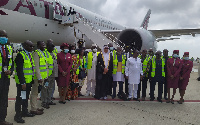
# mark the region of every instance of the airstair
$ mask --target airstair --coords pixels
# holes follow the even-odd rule
[[[84,22],[84,17],[81,17],[81,19],[79,14],[79,16],[76,14],[72,15],[68,15],[67,12],[68,12],[66,7],[63,6],[61,7],[62,9],[60,12],[59,7],[61,5],[63,5],[57,1],[55,1],[53,7],[54,5],[54,10],[53,19],[59,21],[60,24],[69,26],[74,27],[75,31],[76,29],[84,35],[90,40],[94,43],[101,48],[103,45],[107,45],[109,43],[113,43],[114,48],[115,47],[118,45],[117,41],[117,37],[116,39],[112,39],[101,32],[101,30],[94,27],[92,24],[85,21]],[[75,33],[74,32],[76,38],[76,31]],[[78,37],[77,39],[79,39]],[[76,40],[75,42],[77,42]]]

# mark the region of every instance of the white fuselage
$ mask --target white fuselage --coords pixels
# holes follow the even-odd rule
[[[24,42],[26,40],[30,40],[35,43],[38,41],[45,41],[48,39],[52,39],[55,45],[59,45],[65,42],[71,44],[75,43],[74,31],[74,27],[66,26],[61,24],[57,21],[53,19],[55,12],[59,12],[62,11],[62,8],[65,7],[68,14],[70,6],[77,12],[75,16],[82,18],[82,20],[86,22],[98,30],[107,30],[112,31],[117,30],[121,31],[127,28],[117,24],[99,15],[77,6],[64,1],[58,2],[57,6],[57,10],[56,10],[52,0],[6,0],[8,1],[3,7],[0,3],[0,10],[7,14],[0,14],[0,29],[6,30],[8,34],[9,38],[9,42],[18,43]],[[87,48],[90,47],[93,42],[88,39],[86,46]],[[80,37],[82,36],[82,33],[76,31],[76,35]],[[17,8],[18,4],[23,4]],[[88,38],[83,38],[86,40]],[[19,2],[23,1],[22,3]],[[56,14],[59,15],[60,13]]]

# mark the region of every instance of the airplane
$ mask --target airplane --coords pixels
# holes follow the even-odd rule
[[[148,11],[140,27],[136,28],[131,28],[124,26],[118,24],[104,17],[80,7],[70,3],[63,0],[57,1],[59,0],[1,0],[0,5],[0,29],[6,30],[8,34],[10,43],[20,43],[26,40],[30,40],[35,43],[40,40],[41,41],[45,41],[48,39],[53,39],[55,45],[60,45],[64,42],[71,44],[76,44],[77,40],[83,40],[86,48],[90,48],[93,43],[95,43],[100,47],[105,44],[109,42],[113,42],[117,45],[124,47],[129,46],[139,50],[153,48],[155,52],[157,48],[157,42],[169,40],[178,39],[177,36],[184,35],[191,35],[194,37],[195,35],[200,33],[200,29],[179,29],[157,30],[147,30],[151,12],[151,10]],[[164,37],[172,37],[168,39]],[[69,11],[74,13],[69,13]]]

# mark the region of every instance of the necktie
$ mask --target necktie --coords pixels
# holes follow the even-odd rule
[[[32,65],[33,75],[34,77],[34,68],[32,60],[30,53],[29,52],[29,57]]]
[[[5,63],[6,57],[6,52],[4,48],[4,46],[2,46],[2,50],[4,61]]]

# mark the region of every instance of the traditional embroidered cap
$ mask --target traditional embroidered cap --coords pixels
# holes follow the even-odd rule
[[[184,52],[184,55],[189,55],[189,52]]]
[[[174,50],[173,53],[179,53],[179,50]]]
[[[63,49],[64,47],[68,47],[70,46],[66,43],[62,43],[60,46],[60,49]]]

